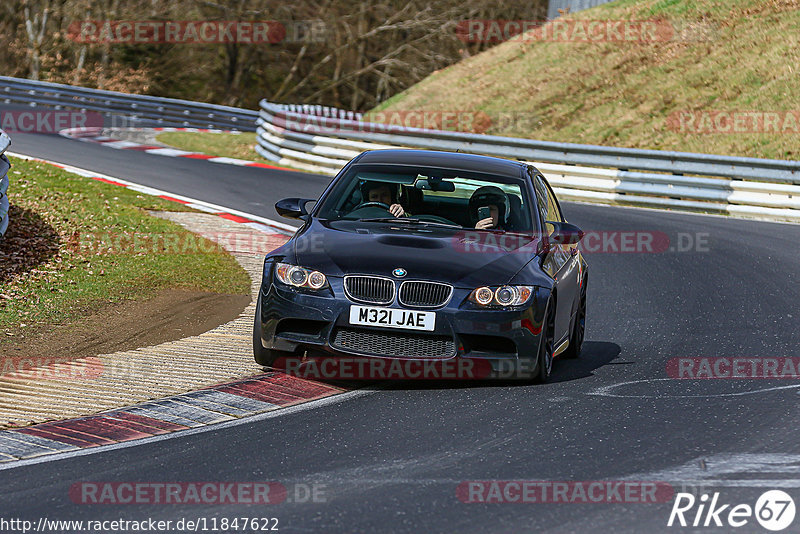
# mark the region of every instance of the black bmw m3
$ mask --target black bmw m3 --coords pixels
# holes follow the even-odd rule
[[[555,357],[578,357],[583,342],[586,307],[587,266],[577,246],[584,232],[565,221],[556,197],[542,174],[530,164],[483,156],[419,150],[380,150],[361,153],[339,172],[309,211],[305,208],[315,199],[289,198],[275,204],[279,214],[305,222],[287,243],[266,256],[256,311],[253,340],[255,361],[264,366],[275,366],[288,357],[308,362],[316,358],[356,358],[424,362],[482,362],[492,375],[547,380]]]

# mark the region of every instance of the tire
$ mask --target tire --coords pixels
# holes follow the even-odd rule
[[[537,358],[537,373],[534,381],[537,383],[543,383],[547,382],[551,374],[553,361],[554,343],[555,319],[555,301],[551,299],[548,305],[539,345],[539,352]]]
[[[587,279],[584,277],[581,286],[579,302],[574,325],[570,337],[570,341],[567,350],[562,353],[562,357],[568,359],[574,359],[580,356],[585,334],[586,302],[586,293]]]
[[[266,367],[272,367],[278,357],[285,354],[283,352],[264,348],[261,342],[260,324],[261,310],[261,303],[260,294],[257,296],[258,300],[254,319],[253,336],[253,349],[255,362],[260,365]]]

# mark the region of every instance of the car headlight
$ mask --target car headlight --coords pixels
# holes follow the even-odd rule
[[[279,281],[287,285],[303,288],[320,289],[326,286],[327,280],[324,274],[318,271],[314,271],[298,266],[279,262],[276,266],[276,275]]]
[[[494,297],[494,292],[490,288],[486,287],[482,287],[477,289],[473,292],[475,302],[481,305],[485,306],[491,304]]]
[[[496,288],[488,287],[480,287],[471,292],[469,300],[483,307],[500,306],[506,307],[523,305],[529,301],[533,292],[533,286],[528,286],[505,285]]]

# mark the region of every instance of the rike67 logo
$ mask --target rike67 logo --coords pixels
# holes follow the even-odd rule
[[[667,524],[670,527],[674,525],[684,527],[718,527],[737,528],[747,525],[753,518],[764,528],[771,531],[782,531],[791,525],[795,517],[796,509],[792,497],[782,490],[770,490],[762,494],[757,500],[754,507],[748,504],[723,504],[720,500],[720,493],[716,491],[710,499],[708,494],[702,494],[698,499],[692,493],[677,493]]]

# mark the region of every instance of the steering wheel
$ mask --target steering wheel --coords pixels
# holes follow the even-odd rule
[[[384,203],[376,201],[372,201],[359,204],[353,211],[359,210],[363,208],[367,208],[372,207],[384,209],[387,211],[390,211],[390,206]]]

